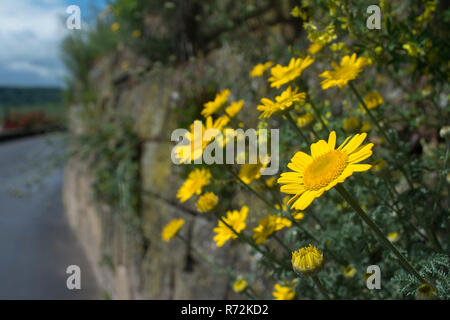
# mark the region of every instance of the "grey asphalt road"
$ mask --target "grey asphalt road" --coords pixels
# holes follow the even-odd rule
[[[91,269],[75,236],[71,231],[63,212],[61,193],[63,174],[64,137],[59,133],[16,140],[0,144],[0,299],[92,299],[101,298]],[[81,270],[81,290],[68,290],[66,282],[70,274],[65,274],[68,265],[78,265]]]

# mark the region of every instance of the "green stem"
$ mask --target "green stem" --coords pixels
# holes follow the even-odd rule
[[[302,139],[308,144],[310,144],[310,141],[308,137],[306,136],[305,136],[292,117],[288,111],[285,115],[288,120],[291,124]]]
[[[314,212],[315,211],[311,210],[310,211],[306,213],[311,216],[314,221],[319,225],[321,229],[325,229],[324,225],[321,222]]]
[[[389,144],[391,144],[391,142],[389,138],[382,127],[379,124],[377,120],[370,110],[369,109],[359,93],[356,89],[352,82],[348,82],[351,89],[359,101],[370,118],[373,124],[377,127],[377,131],[384,137]]]
[[[384,234],[379,228],[365,212],[359,205],[357,202],[347,191],[341,184],[337,184],[335,188],[339,193],[349,204],[360,217],[372,230],[378,238],[382,244],[396,256],[404,270],[408,272],[419,280],[420,283],[428,283],[414,268],[407,260],[397,249],[385,236]]]
[[[318,109],[312,101],[311,99],[308,99],[308,101],[310,104],[313,110],[313,111],[318,119],[321,123],[323,127],[327,132],[329,134],[330,132],[327,125],[324,120],[323,120],[319,110]]]
[[[261,253],[264,256],[268,258],[275,264],[285,268],[287,269],[291,269],[291,266],[279,261],[273,255],[266,251],[262,250],[254,243],[243,234],[242,234],[238,232],[224,220],[222,216],[218,215],[217,214],[217,218],[235,234],[238,238],[242,240],[248,244],[257,251]]]
[[[255,291],[251,286],[248,286],[246,290],[246,291],[250,291],[248,292],[256,298],[254,299],[260,300],[262,299]]]
[[[227,166],[226,167],[229,171],[240,183],[242,185],[248,190],[256,196],[261,200],[268,206],[272,209],[276,209],[273,204],[272,204],[265,198],[257,192],[247,184],[235,173],[231,167]]]
[[[252,300],[256,300],[257,299],[253,296],[246,290],[246,291],[243,292],[243,293],[248,299]]]
[[[287,251],[288,255],[291,255],[292,253],[292,252],[286,244],[275,234],[274,233],[272,237]]]
[[[322,284],[317,276],[318,275],[313,275],[315,276],[311,276],[315,284],[318,288],[322,295],[325,299],[330,300],[330,296],[328,294],[326,290]]]
[[[316,139],[320,139],[320,138],[319,134],[315,131],[314,127],[311,123],[310,128],[311,132],[313,133],[316,138]]]
[[[351,89],[369,116],[373,124],[376,126],[378,133],[382,135],[385,139],[387,143],[393,147],[395,147],[383,128],[379,125],[378,121],[369,109],[361,96],[355,87],[352,82],[348,82]],[[411,190],[415,190],[412,182],[409,176],[403,167],[396,164],[397,168],[402,172],[406,179]]]

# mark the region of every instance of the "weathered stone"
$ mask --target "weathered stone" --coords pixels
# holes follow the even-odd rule
[[[141,196],[140,229],[138,233],[127,228],[116,210],[94,200],[92,184],[93,180],[88,163],[78,158],[72,158],[66,166],[64,196],[66,211],[72,227],[78,236],[93,266],[100,284],[113,299],[213,299],[238,298],[232,291],[230,279],[223,273],[216,273],[213,268],[230,267],[239,272],[260,272],[253,263],[247,247],[233,241],[218,249],[212,240],[214,228],[218,222],[201,215],[194,215],[192,201],[180,205],[175,197],[176,191],[182,183],[177,174],[180,169],[172,164],[170,135],[183,115],[183,111],[177,113],[183,98],[180,93],[192,90],[186,76],[213,79],[223,73],[223,86],[234,85],[234,100],[245,98],[248,90],[243,83],[232,83],[231,79],[247,79],[248,71],[241,68],[243,57],[226,48],[215,52],[206,58],[174,70],[155,68],[139,79],[131,70],[117,70],[123,59],[119,53],[101,59],[90,75],[98,97],[92,111],[99,118],[120,120],[125,117],[132,118],[134,129],[141,141],[140,178]],[[161,230],[172,218],[184,218],[186,222],[179,234],[186,240],[174,239],[168,243],[161,241]],[[77,112],[83,107],[73,108],[71,119],[71,130],[75,133],[95,134],[78,119]],[[250,199],[237,196],[233,201],[238,208]],[[243,78],[231,74],[236,72],[244,73]],[[250,114],[248,105],[243,111],[244,115]],[[196,254],[200,252],[206,261]],[[251,209],[259,210],[256,204]]]

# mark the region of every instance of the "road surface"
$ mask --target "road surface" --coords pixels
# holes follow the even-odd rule
[[[97,299],[101,298],[90,267],[76,238],[69,228],[68,223],[63,213],[61,193],[63,175],[62,170],[64,151],[64,136],[57,134],[15,140],[0,144],[0,299]],[[69,265],[78,265],[81,270],[81,290],[68,290],[66,282],[70,274],[66,274],[66,270]]]

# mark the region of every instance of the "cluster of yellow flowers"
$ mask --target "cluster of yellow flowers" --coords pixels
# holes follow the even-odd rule
[[[394,231],[385,236],[371,219],[341,184],[356,172],[365,172],[372,168],[372,164],[362,163],[372,155],[374,143],[364,143],[371,128],[371,124],[356,117],[347,117],[343,123],[343,130],[353,134],[338,145],[336,131],[328,129],[327,119],[332,116],[330,112],[323,118],[314,110],[313,101],[295,83],[305,70],[315,62],[313,56],[336,37],[333,23],[329,25],[322,31],[317,31],[317,27],[308,21],[304,26],[308,31],[308,37],[312,44],[305,57],[292,57],[287,65],[276,64],[271,61],[255,65],[250,72],[250,78],[261,77],[268,73],[267,85],[277,90],[286,85],[284,89],[272,98],[263,97],[255,109],[260,112],[260,123],[267,125],[267,118],[278,116],[291,122],[299,135],[310,147],[309,153],[297,150],[287,165],[288,171],[282,173],[278,179],[274,177],[266,179],[263,184],[272,192],[276,182],[280,187],[280,192],[289,196],[271,205],[271,212],[259,218],[256,226],[251,229],[252,233],[248,234],[247,223],[251,225],[254,220],[249,219],[249,207],[245,204],[238,210],[228,210],[225,215],[216,214],[218,219],[217,226],[213,229],[216,246],[221,248],[230,240],[239,239],[249,244],[275,264],[282,266],[287,265],[260,247],[266,245],[269,239],[274,239],[291,254],[292,271],[299,275],[311,277],[324,297],[329,297],[318,277],[318,273],[323,269],[325,262],[323,251],[311,244],[293,251],[279,238],[280,230],[299,226],[305,215],[304,211],[318,198],[334,187],[346,202],[341,207],[351,207],[374,232],[383,244],[394,253],[408,271],[414,270],[409,263],[392,244],[400,239],[400,235]],[[370,62],[368,58],[351,53],[343,56],[339,64],[331,61],[331,69],[321,72],[318,76],[322,90],[327,90],[333,87],[343,89],[348,85],[360,102],[361,114],[372,116],[370,111],[385,103],[383,98],[378,91],[369,92],[362,98],[352,83]],[[183,203],[195,195],[199,196],[196,203],[198,211],[204,213],[212,210],[219,204],[219,198],[212,192],[201,193],[214,180],[209,169],[194,169],[178,191],[177,198]],[[205,129],[212,128],[223,130],[241,110],[244,104],[243,99],[228,104],[231,93],[228,88],[216,94],[214,100],[205,103],[201,114],[206,120]],[[245,187],[257,195],[267,204],[266,198],[251,187],[252,182],[261,178],[261,170],[268,166],[263,161],[255,164],[243,164],[234,178]],[[193,146],[181,147],[175,151],[183,162],[200,157],[206,146],[216,137],[210,137],[195,149]],[[294,299],[296,295],[296,283],[275,283],[273,295],[275,299]],[[176,234],[185,221],[172,220],[163,231],[162,237],[166,242]],[[320,120],[321,129],[327,132],[327,139],[321,139],[311,126],[311,134],[308,139],[301,130]],[[237,277],[233,285],[233,290],[238,293],[249,293],[252,289],[247,280]],[[357,272],[356,268],[347,263],[341,263],[342,273],[345,278],[353,278]],[[373,173],[382,172],[387,166],[386,161],[380,159],[374,162]],[[344,43],[334,43],[332,51],[347,51]],[[300,110],[304,113],[294,121],[289,113],[294,110]],[[306,18],[306,14],[297,8],[291,12],[296,17]],[[187,140],[193,140],[195,122],[187,136]],[[433,11],[431,4],[423,19]],[[315,142],[309,143],[311,136],[317,137]],[[420,281],[424,282],[419,275],[413,273]]]
[[[262,219],[261,218],[257,227],[253,229],[254,234],[253,235],[256,244],[264,244],[269,236],[282,229],[286,227],[291,227],[292,223],[289,219],[272,214],[270,214]]]
[[[367,135],[363,133],[348,138],[336,149],[336,133],[332,130],[327,141],[319,140],[311,145],[311,156],[299,150],[292,158],[287,167],[293,171],[283,173],[277,181],[281,186],[280,191],[291,196],[290,200],[286,198],[281,206],[276,204],[275,209],[285,211],[292,208],[291,220],[275,213],[262,217],[254,228],[252,238],[256,246],[265,244],[268,238],[284,228],[292,227],[293,221],[300,221],[304,216],[303,212],[314,200],[339,183],[343,182],[355,172],[368,171],[372,165],[359,163],[372,155],[372,143],[361,146]],[[218,197],[212,192],[202,193],[203,188],[210,183],[212,177],[209,169],[193,169],[176,195],[182,203],[196,195],[201,195],[195,204],[199,212],[208,212],[218,204]],[[273,62],[256,65],[250,73],[251,77],[262,76],[269,68],[271,75],[268,80],[271,87],[279,88],[301,76],[303,70],[313,63],[314,59],[308,56],[304,58],[292,58],[287,66],[277,65],[273,67]],[[227,89],[218,93],[213,101],[205,103],[202,114],[206,119],[205,129],[212,128],[223,129],[242,108],[244,101],[235,101],[225,108],[231,92]],[[228,210],[225,216],[219,218],[217,226],[212,230],[215,234],[213,239],[218,247],[223,246],[228,240],[237,239],[246,228],[249,209],[245,204],[240,210]],[[326,71],[319,75],[325,79],[321,84],[324,90],[334,86],[342,88],[350,81],[356,78],[366,64],[365,59],[354,55],[342,58],[340,66],[333,63],[333,71]],[[299,91],[298,87],[288,86],[274,101],[268,98],[261,99],[261,104],[257,106],[257,110],[262,112],[259,118],[268,118],[276,114],[285,115],[293,105],[305,103],[307,93]],[[294,271],[307,275],[315,276],[323,266],[323,253],[311,245],[292,252],[292,266]],[[261,177],[261,170],[266,164],[243,164],[238,176],[241,182],[247,185]],[[175,151],[181,159],[195,159],[201,156],[205,148],[212,139],[203,139],[203,144],[196,149],[191,146],[181,147]],[[167,241],[175,235],[184,223],[183,219],[177,219],[170,222],[164,229],[162,235],[163,240]],[[276,284],[274,294],[275,299],[294,299],[295,293],[292,287]],[[370,93],[364,101],[372,109],[384,102],[378,93]],[[314,121],[314,116],[308,112],[298,120],[299,127],[303,127]],[[235,292],[243,292],[248,285],[244,278],[235,282],[233,287]],[[351,267],[343,272],[348,278],[357,271]],[[194,122],[186,138],[193,141]],[[222,110],[224,114],[215,120],[211,117]]]

